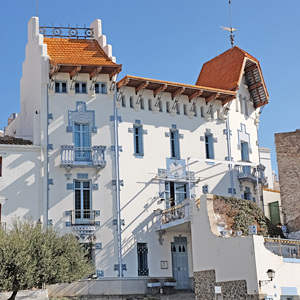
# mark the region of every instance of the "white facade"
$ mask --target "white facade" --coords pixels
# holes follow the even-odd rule
[[[148,87],[138,89],[130,84],[123,86],[120,80],[118,92],[110,88],[114,83],[114,77],[100,72],[97,76],[96,83],[103,84],[104,90],[98,93],[90,89],[93,82],[89,73],[81,72],[76,79],[80,91],[86,83],[86,92],[77,93],[71,87],[74,82],[68,72],[58,72],[54,79],[58,90],[49,88],[50,61],[43,35],[39,34],[38,18],[32,18],[28,25],[28,40],[21,84],[21,111],[6,129],[6,135],[31,139],[35,145],[21,147],[0,145],[0,155],[3,160],[3,175],[0,179],[0,196],[5,200],[2,206],[2,222],[8,222],[14,214],[26,217],[30,215],[36,220],[40,219],[43,224],[51,224],[63,233],[72,232],[80,237],[83,244],[93,240],[95,268],[99,279],[116,278],[120,272],[126,278],[139,278],[180,276],[172,271],[175,255],[170,250],[170,246],[185,245],[185,276],[177,288],[190,288],[195,268],[195,256],[188,209],[185,213],[184,222],[180,219],[171,224],[158,224],[165,216],[163,211],[172,204],[166,200],[175,197],[175,206],[182,205],[183,200],[199,198],[205,193],[243,198],[254,201],[261,207],[263,171],[256,172],[256,167],[260,164],[258,142],[259,108],[255,108],[243,75],[240,80],[237,92],[191,86],[140,78],[128,78],[128,82],[150,83]],[[160,95],[159,110],[155,107],[158,97],[149,87],[158,84],[178,89],[193,89],[199,93],[199,97],[189,99],[188,95],[176,95],[166,91]],[[106,44],[106,38],[101,31],[101,20],[96,20],[92,25],[95,37],[106,54],[113,61],[111,46]],[[202,96],[201,92],[236,98],[225,104],[220,100]],[[143,270],[138,270],[138,258],[147,260],[148,264],[143,263]],[[19,185],[21,195],[16,192],[14,186],[19,182],[23,183]],[[228,163],[231,159],[234,170],[229,172]],[[62,92],[62,83],[66,84],[66,91]],[[248,62],[245,57],[242,73]],[[23,207],[18,204],[21,196]],[[200,162],[188,158],[200,158]],[[191,111],[193,100],[196,107]],[[137,253],[145,250],[146,255]],[[238,167],[236,162],[241,162],[242,166]],[[125,265],[122,272],[120,264]],[[249,165],[244,161],[252,161]]]

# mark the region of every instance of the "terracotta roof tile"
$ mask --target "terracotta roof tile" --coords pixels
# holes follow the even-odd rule
[[[117,66],[107,55],[96,40],[92,39],[68,39],[48,38],[44,38],[44,43],[47,44],[47,52],[49,56],[52,63],[59,64],[82,65],[88,65],[111,66]]]
[[[245,51],[236,46],[235,46],[204,64],[199,75],[196,85],[206,86],[209,87],[228,90],[232,89],[238,85],[241,77],[240,78],[245,57],[250,59],[259,64],[258,60]]]
[[[33,144],[32,141],[28,140],[25,140],[21,138],[17,138],[9,136],[4,136],[6,137],[0,137],[0,144],[17,145],[31,145]]]

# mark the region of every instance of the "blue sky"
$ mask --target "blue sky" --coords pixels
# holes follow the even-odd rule
[[[195,83],[203,63],[228,49],[230,45],[228,32],[222,30],[219,26],[230,26],[228,0],[151,0],[117,0],[113,1],[101,0],[80,1],[76,0],[39,0],[39,12],[40,24],[69,25],[82,27],[85,23],[88,27],[91,22],[98,18],[102,20],[103,34],[107,35],[107,42],[113,46],[113,53],[117,58],[117,62],[124,65],[119,79],[127,75],[132,75],[191,84]],[[260,138],[260,146],[271,148],[273,169],[277,170],[274,136],[277,132],[293,131],[300,127],[299,120],[300,100],[298,100],[297,89],[300,84],[299,38],[300,34],[300,0],[283,1],[279,0],[232,0],[232,26],[237,29],[235,41],[237,45],[259,60],[270,97],[270,103],[264,108],[261,118],[259,134]],[[20,83],[27,39],[27,23],[31,16],[36,16],[36,0],[1,0],[0,21],[1,28],[0,35],[1,40],[0,55],[1,74],[0,87],[1,92],[0,130],[6,125],[7,119],[12,112],[19,112],[20,108],[19,96],[20,92]]]

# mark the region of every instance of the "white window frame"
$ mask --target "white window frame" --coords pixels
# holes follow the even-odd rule
[[[87,82],[76,82],[75,85],[75,93],[78,94],[87,94],[87,86]],[[85,84],[85,87],[86,91],[84,92],[83,93],[83,89],[82,85]],[[76,91],[77,85],[78,87],[78,91]]]
[[[189,191],[188,182],[183,182],[169,181],[165,181],[165,195],[164,197],[166,201],[166,209],[170,208],[170,207],[179,205],[186,199],[189,198]],[[178,191],[176,191],[176,186],[180,186],[178,185],[183,185],[185,186],[185,190],[184,192]],[[178,195],[180,194],[185,194],[185,199],[181,201],[179,203]],[[174,198],[173,203],[170,203],[170,198],[172,194],[174,194]],[[174,190],[171,193],[171,185],[173,185]]]
[[[95,93],[98,94],[107,94],[107,86],[106,82],[96,82],[95,85]],[[98,87],[98,93],[97,90],[97,85]]]
[[[55,81],[55,87],[54,85],[55,93],[68,93],[68,86],[66,81]],[[66,91],[63,91],[62,84],[66,84]],[[59,86],[58,85],[58,90],[57,92],[56,87],[57,83]]]

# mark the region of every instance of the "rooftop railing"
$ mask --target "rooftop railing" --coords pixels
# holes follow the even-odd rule
[[[300,254],[299,249],[300,245],[300,241],[294,240],[285,239],[281,239],[277,238],[278,239],[270,238],[265,238],[265,243],[264,243],[266,248],[273,253],[286,258],[300,258]]]

